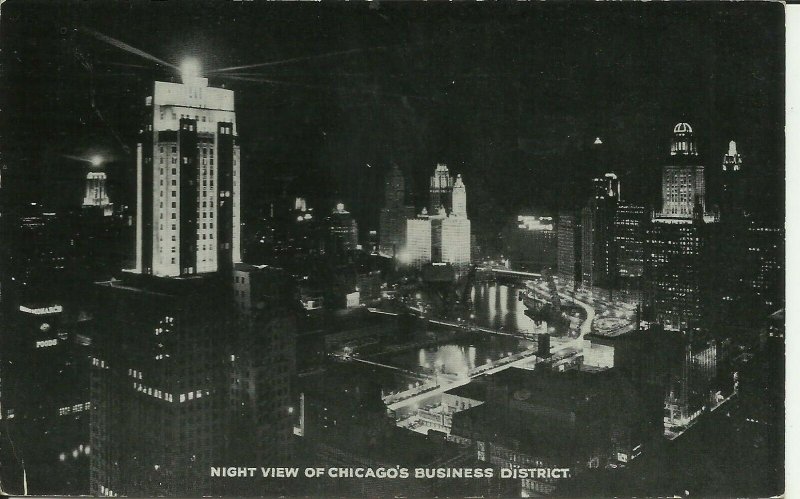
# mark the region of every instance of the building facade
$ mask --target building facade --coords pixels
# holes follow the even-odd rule
[[[654,320],[669,330],[694,331],[705,328],[707,317],[706,313],[709,288],[710,263],[708,259],[708,248],[716,220],[716,216],[706,213],[705,184],[703,167],[699,165],[698,154],[691,128],[688,124],[680,123],[673,130],[671,153],[662,175],[662,208],[653,218],[650,224],[645,247],[648,303]]]
[[[467,214],[467,201],[466,188],[460,174],[453,182],[445,165],[439,164],[433,178],[431,194],[433,204],[434,194],[434,179],[439,178],[440,173],[447,173],[449,187],[446,191],[450,211],[441,203],[445,190],[437,189],[436,200],[439,205],[437,210],[430,214],[425,208],[418,217],[407,220],[407,242],[405,258],[411,266],[418,268],[427,263],[448,263],[462,270],[469,265],[472,259],[472,243],[471,224]],[[444,185],[437,182],[437,186]]]
[[[580,282],[581,248],[580,240],[581,228],[578,217],[573,214],[564,212],[559,214],[556,230],[557,236],[557,262],[558,274],[560,278],[568,282]]]
[[[454,180],[450,174],[447,166],[443,164],[438,164],[430,180],[430,206],[429,208],[431,213],[438,213],[440,207],[444,207],[448,213],[452,208],[452,193],[454,185]]]
[[[581,245],[581,273],[583,286],[590,287],[600,286],[601,287],[614,288],[615,265],[613,249],[613,224],[615,213],[620,197],[620,183],[616,175],[612,173],[606,173],[603,177],[592,179],[592,195],[581,213],[582,236]]]
[[[155,81],[152,95],[146,98],[146,118],[137,152],[136,273],[170,277],[225,270],[219,266],[241,261],[240,248],[240,164],[233,90],[210,87],[206,78],[190,77],[181,83]]]
[[[220,484],[211,481],[209,468],[223,462],[242,464],[287,459],[291,456],[292,414],[291,382],[295,371],[295,327],[293,307],[301,303],[292,286],[278,269],[239,263],[238,234],[239,169],[232,92],[208,88],[204,79],[193,79],[184,85],[156,83],[155,98],[148,99],[148,117],[152,111],[155,123],[144,132],[154,143],[139,146],[137,213],[148,214],[137,223],[137,268],[122,280],[112,279],[95,285],[92,302],[95,332],[90,364],[90,448],[90,493],[99,496],[194,496],[220,494]],[[243,494],[254,495],[254,490],[236,490]],[[146,180],[152,173],[153,189]],[[174,250],[162,252],[165,244]],[[153,150],[153,158],[142,152]]]
[[[644,253],[645,233],[649,214],[643,205],[628,203],[620,203],[615,212],[613,232],[615,261],[616,281],[617,287],[623,289],[639,289],[644,269]]]
[[[431,220],[426,210],[424,207],[422,212],[418,217],[407,220],[407,231],[406,260],[411,267],[418,268],[427,263],[431,263],[432,253],[432,231]]]
[[[399,255],[405,246],[406,230],[406,220],[413,217],[413,207],[405,206],[405,178],[399,167],[395,163],[387,175],[385,181],[385,194],[384,205],[380,215],[379,246],[380,253],[391,256]]]
[[[105,172],[89,172],[86,177],[86,188],[82,206],[87,207],[97,207],[101,209],[104,216],[111,216],[113,213],[113,204],[111,203],[106,190],[106,176]]]
[[[526,269],[533,271],[539,271],[545,268],[554,268],[557,264],[558,239],[556,229],[552,217],[546,217],[519,215],[515,225],[507,228],[503,235],[504,239],[505,254],[509,259],[513,268]]]
[[[344,204],[339,202],[329,218],[328,228],[329,232],[328,245],[328,253],[335,255],[341,255],[356,250],[358,246],[358,224],[350,212],[346,210]]]

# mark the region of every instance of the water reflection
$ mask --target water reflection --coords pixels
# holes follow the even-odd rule
[[[521,288],[493,283],[484,283],[475,286],[471,294],[474,308],[475,322],[479,325],[496,329],[503,328],[510,331],[526,331],[538,334],[547,332],[547,326],[544,322],[538,326],[524,313],[526,309],[525,305],[517,299]]]
[[[409,371],[430,376],[442,375],[454,377],[466,377],[472,369],[514,354],[532,347],[532,342],[508,336],[480,333],[454,336],[449,332],[428,332],[434,337],[441,335],[441,344],[417,348],[398,353],[376,356],[374,360]],[[524,313],[526,307],[518,298],[518,289],[512,286],[501,285],[494,283],[485,283],[474,286],[471,292],[474,320],[477,324],[499,330],[541,333],[546,332],[546,323],[538,326]],[[408,385],[419,382],[419,378],[392,372],[394,380],[383,384],[385,390],[390,391],[406,389]]]
[[[453,344],[449,344],[431,348],[419,349],[419,366],[428,372],[440,374],[449,374],[461,377],[465,377],[469,375],[469,371],[477,367],[475,363],[477,350],[475,346],[464,346]]]

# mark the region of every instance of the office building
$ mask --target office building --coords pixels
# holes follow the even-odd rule
[[[413,207],[405,206],[405,178],[399,167],[395,163],[387,175],[385,181],[385,193],[384,206],[380,213],[379,247],[381,254],[392,256],[399,255],[405,245],[406,229],[406,220],[413,217]]]
[[[504,245],[504,255],[508,257],[510,264],[513,268],[524,269],[538,272],[545,268],[553,268],[557,265],[558,238],[553,218],[525,215],[518,215],[515,224],[506,228],[503,233]]]
[[[113,205],[110,201],[106,189],[106,173],[92,171],[87,174],[86,179],[86,188],[83,203],[83,207],[96,207],[102,210],[103,216],[111,216],[113,213]]]
[[[559,277],[566,282],[580,282],[581,276],[580,268],[581,262],[581,225],[578,217],[571,213],[563,212],[559,216],[556,228],[557,240],[557,265]]]
[[[440,207],[444,207],[448,213],[452,208],[452,193],[454,185],[454,180],[450,174],[447,166],[443,164],[437,164],[436,169],[430,179],[430,206],[429,208],[431,213],[438,213]]]
[[[693,219],[695,212],[701,217],[706,214],[706,192],[704,170],[704,166],[700,165],[692,127],[687,123],[679,123],[674,127],[669,160],[662,170],[662,207],[659,213],[659,218]]]
[[[743,160],[741,155],[737,150],[737,146],[735,141],[730,141],[728,150],[723,158],[722,165],[722,189],[720,203],[720,217],[722,222],[727,222],[725,218],[734,218],[738,220],[744,213],[745,199],[743,176]]]
[[[137,225],[137,268],[122,280],[112,279],[95,286],[92,302],[95,332],[90,366],[91,442],[90,493],[101,496],[196,496],[220,493],[210,478],[209,468],[222,462],[237,463],[286,459],[291,453],[291,380],[295,371],[293,306],[300,303],[290,284],[277,269],[238,262],[238,186],[239,170],[232,91],[208,88],[204,79],[190,78],[183,85],[155,83],[155,96],[146,102],[154,118],[143,133],[152,140],[154,163],[150,168],[147,140],[139,148],[137,213],[149,213]],[[162,257],[163,244],[174,245],[175,263]],[[147,177],[152,172],[154,189],[146,189]],[[161,189],[161,175],[167,185]]]
[[[709,290],[707,277],[711,267],[708,257],[708,242],[717,218],[713,215],[705,212],[705,186],[703,167],[699,165],[697,149],[693,138],[691,125],[680,123],[674,127],[670,157],[662,175],[662,207],[653,218],[648,232],[645,253],[648,293],[648,302],[653,318],[667,329],[688,331],[705,328],[707,317],[704,313]]]
[[[346,210],[343,203],[338,203],[328,220],[328,252],[333,255],[341,255],[358,249],[358,224],[350,212]]]
[[[432,225],[431,218],[428,214],[427,209],[423,208],[422,212],[416,217],[407,221],[407,240],[405,260],[414,268],[418,268],[427,263],[430,263],[432,258]]]
[[[460,174],[456,178],[452,191],[452,210],[448,217],[441,219],[441,262],[451,264],[457,268],[465,268],[471,261],[471,224],[467,214],[467,202],[466,189]]]
[[[425,208],[418,217],[407,220],[407,242],[405,259],[412,266],[418,268],[427,263],[448,263],[459,269],[463,270],[470,264],[472,256],[472,243],[471,224],[467,214],[467,205],[466,188],[462,179],[459,174],[447,193],[451,210],[449,215],[446,208],[441,204],[432,216]],[[447,171],[445,166],[440,164],[437,168],[437,174],[441,171]]]
[[[188,77],[181,83],[155,81],[151,96],[146,97],[147,116],[137,149],[136,273],[165,277],[172,277],[225,270],[222,266],[240,262],[240,164],[233,90],[209,87],[207,78]]]
[[[590,288],[596,286],[610,288],[615,288],[614,271],[615,265],[613,249],[613,224],[615,213],[620,197],[620,183],[616,175],[612,173],[607,173],[603,176],[592,180],[592,194],[587,204],[581,212],[581,265],[582,285]]]
[[[649,214],[644,206],[631,203],[620,203],[617,207],[614,218],[613,235],[613,252],[615,256],[616,288],[631,290],[639,289],[644,267],[644,254],[645,232]]]
[[[230,388],[223,454],[227,463],[244,466],[254,462],[271,463],[278,466],[292,458],[291,440],[295,407],[292,397],[292,383],[296,368],[295,337],[297,330],[297,308],[299,303],[290,276],[281,270],[261,265],[237,264],[234,269],[234,300],[236,304],[236,330],[231,350],[228,384]]]

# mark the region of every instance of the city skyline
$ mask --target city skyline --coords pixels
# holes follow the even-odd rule
[[[0,96],[0,392],[0,493],[113,496],[463,496],[467,497],[774,496],[784,492],[785,250],[783,100],[783,11],[778,4],[543,4],[381,4],[129,3],[70,2],[12,4],[1,17]]]
[[[207,31],[203,18],[189,21],[182,38],[170,33],[162,43],[132,24],[101,26],[94,19],[112,10],[64,7],[66,19],[57,24],[31,24],[36,7],[7,6],[9,54],[17,53],[5,82],[16,87],[30,77],[24,63],[40,59],[59,78],[30,80],[27,87],[45,97],[40,104],[64,111],[57,135],[36,121],[33,128],[6,127],[11,145],[3,156],[11,169],[3,176],[34,200],[67,205],[67,196],[41,196],[44,185],[68,183],[76,165],[63,155],[81,155],[100,147],[109,159],[109,184],[120,201],[133,205],[129,177],[135,157],[130,141],[138,130],[122,117],[136,110],[147,92],[148,80],[178,75],[100,40],[89,33],[97,31],[176,64],[192,55],[207,69],[267,62],[278,64],[252,69],[238,80],[211,77],[212,85],[223,84],[249,103],[239,114],[248,131],[242,138],[248,170],[247,210],[256,210],[257,200],[286,188],[308,196],[314,205],[346,203],[365,227],[378,228],[379,187],[384,173],[395,162],[406,173],[417,207],[423,206],[429,165],[442,161],[471,178],[487,179],[472,194],[475,206],[492,206],[477,223],[480,233],[523,208],[554,211],[560,209],[557,193],[580,193],[583,186],[571,179],[606,161],[630,187],[631,202],[654,201],[658,187],[652,183],[666,144],[663,131],[683,120],[697,128],[699,150],[713,182],[718,161],[733,139],[760,173],[751,179],[753,187],[768,191],[771,179],[782,178],[782,128],[774,118],[782,115],[782,93],[766,82],[782,81],[781,51],[767,57],[755,53],[756,36],[779,46],[783,31],[767,29],[780,21],[780,9],[764,8],[744,19],[739,6],[720,10],[714,6],[649,6],[637,11],[612,6],[607,14],[628,28],[635,18],[640,27],[610,32],[607,24],[590,20],[591,6],[581,6],[570,16],[562,9],[503,7],[496,23],[478,24],[479,6],[432,7],[422,22],[415,6],[352,7],[328,6],[316,13],[330,37],[324,50],[314,38],[287,47],[281,58],[284,40],[243,52],[224,33],[237,23],[255,23],[234,10],[220,13],[232,22],[212,31],[216,37],[198,41],[199,33]],[[375,42],[362,47],[342,30],[328,27],[343,13],[350,13],[376,34]],[[627,40],[658,27],[662,41],[647,52]],[[14,99],[3,107],[7,125],[39,110],[16,108]],[[534,42],[543,48],[534,52],[520,50],[531,36],[520,31],[522,25],[545,30]],[[290,24],[304,13],[304,5],[293,11],[279,5],[274,14]],[[571,46],[563,61],[552,61],[547,51],[560,43]],[[25,152],[41,135],[55,139],[34,155]],[[611,88],[622,89],[642,96],[610,102]],[[746,47],[726,35],[746,28],[752,37]],[[133,6],[129,12],[142,22],[158,13]],[[456,46],[471,51],[444,63],[437,54],[456,53]],[[509,189],[504,178],[537,178],[545,182],[517,182]],[[569,31],[546,21],[551,18],[570,20]],[[678,26],[658,16],[663,12],[685,21]],[[588,81],[593,80],[585,95],[572,88]],[[630,100],[644,101],[648,110],[630,108]],[[37,35],[36,47],[22,40],[22,34]],[[602,138],[600,155],[592,151],[596,137]],[[665,71],[672,66],[681,69],[679,78]],[[568,112],[553,113],[554,101]],[[473,37],[487,43],[463,43]],[[489,48],[503,56],[490,58]],[[598,97],[591,107],[583,101]],[[655,72],[639,71],[648,64]],[[167,14],[175,7],[159,6]],[[319,192],[318,184],[331,186]],[[446,29],[434,28],[439,20]]]

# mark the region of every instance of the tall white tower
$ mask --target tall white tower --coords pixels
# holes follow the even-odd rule
[[[467,208],[466,191],[461,174],[458,174],[453,186],[452,195],[452,215],[467,217]]]
[[[229,269],[240,260],[240,160],[233,91],[208,86],[208,79],[186,74],[182,83],[155,81],[152,96],[146,97],[147,117],[137,149],[137,189],[136,272],[158,276],[180,276]]]
[[[442,262],[450,263],[458,268],[462,268],[468,265],[471,259],[471,225],[467,215],[466,189],[461,175],[459,174],[454,183],[452,191],[452,210],[450,214],[442,223]]]

